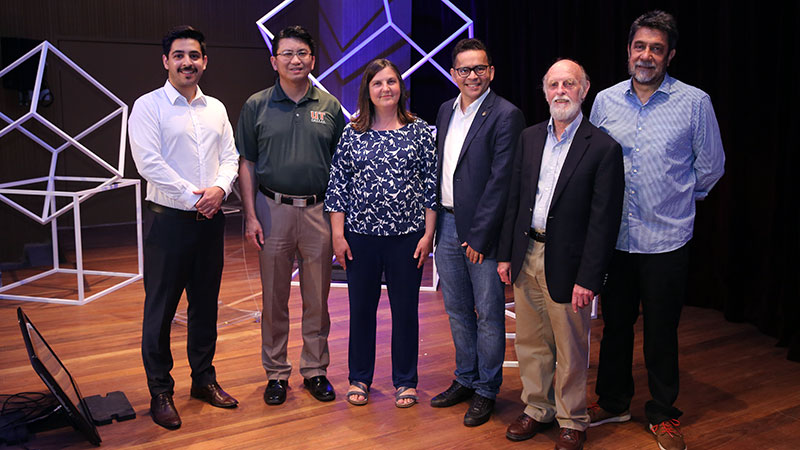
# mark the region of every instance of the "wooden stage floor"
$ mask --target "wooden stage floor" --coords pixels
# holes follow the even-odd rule
[[[47,390],[29,365],[16,320],[16,308],[21,305],[76,379],[84,396],[123,390],[137,413],[136,419],[98,427],[105,448],[297,449],[360,448],[438,449],[552,448],[558,432],[552,429],[523,443],[514,443],[505,439],[505,427],[521,413],[519,369],[506,369],[495,413],[489,423],[472,429],[461,425],[466,404],[444,409],[430,408],[429,399],[450,384],[454,367],[452,342],[440,292],[423,292],[420,296],[419,404],[409,409],[394,408],[390,371],[390,317],[385,294],[379,310],[376,374],[369,405],[354,408],[343,399],[347,388],[348,309],[346,288],[332,288],[329,301],[331,320],[329,376],[339,395],[333,403],[319,403],[303,388],[301,376],[294,370],[286,404],[268,407],[262,400],[266,379],[260,360],[260,324],[249,320],[220,327],[215,363],[220,384],[241,402],[235,410],[218,409],[189,397],[190,378],[185,349],[186,327],[174,322],[172,327],[176,385],[175,402],[184,423],[180,430],[168,431],[154,424],[149,417],[149,398],[139,351],[143,292],[141,280],[84,306],[60,305],[0,300],[0,394]],[[681,423],[690,449],[800,449],[800,364],[785,360],[785,349],[775,348],[775,340],[759,333],[752,326],[728,323],[718,311],[686,307],[680,328],[681,394],[676,405],[685,411]],[[221,317],[232,320],[244,310],[258,310],[260,285],[256,253],[243,247],[239,230],[229,228],[221,296]],[[638,323],[634,371],[637,392],[632,405],[633,421],[623,424],[610,424],[588,430],[587,449],[621,449],[658,448],[646,427],[643,406],[647,396],[646,374],[641,353],[641,327]],[[87,266],[120,271],[135,271],[135,252],[129,243],[86,249]],[[73,428],[63,428],[38,434],[25,444],[28,448],[92,448]],[[291,327],[289,357],[295,363],[299,362],[301,305],[298,288],[293,288],[290,301]],[[25,290],[75,296],[74,279],[42,280]],[[603,320],[595,320],[592,325],[589,400],[594,400],[594,380]],[[108,280],[98,278],[87,280],[92,290],[100,289]],[[3,273],[4,284],[25,273]],[[513,345],[509,340],[506,359],[515,359]],[[509,319],[508,330],[514,330],[513,321]]]

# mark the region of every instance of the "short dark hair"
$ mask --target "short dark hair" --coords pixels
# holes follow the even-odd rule
[[[177,39],[194,39],[200,44],[202,56],[206,56],[206,48],[205,39],[203,33],[188,25],[181,25],[171,29],[162,39],[162,47],[164,56],[169,56],[172,43]]]
[[[397,107],[397,117],[402,125],[414,122],[415,116],[407,110],[406,105],[408,97],[408,92],[403,79],[398,68],[394,63],[387,59],[380,58],[372,61],[366,67],[360,84],[357,104],[359,109],[358,116],[353,119],[352,125],[355,130],[360,133],[367,132],[373,123],[374,115],[374,106],[371,100],[369,87],[370,83],[377,73],[386,68],[391,68],[394,72],[399,83],[400,92],[400,96]]]
[[[488,63],[491,67],[492,63],[492,59],[490,54],[483,42],[477,39],[473,38],[466,38],[461,40],[457,43],[453,49],[452,54],[452,66],[455,66],[455,63],[457,55],[463,52],[471,50],[475,50],[482,51],[486,54]]]
[[[283,29],[272,39],[272,52],[274,57],[278,49],[279,43],[280,40],[289,38],[301,40],[306,43],[309,47],[311,55],[315,55],[315,43],[309,32],[304,27],[298,25],[290,26]]]
[[[635,19],[630,28],[628,40],[628,48],[632,44],[634,36],[640,28],[649,28],[659,30],[665,32],[668,38],[668,51],[675,49],[679,37],[676,19],[670,14],[660,10],[655,10],[645,13]]]

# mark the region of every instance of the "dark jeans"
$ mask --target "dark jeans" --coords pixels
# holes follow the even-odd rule
[[[644,357],[648,375],[648,383],[652,399],[646,402],[645,413],[651,425],[679,417],[683,412],[673,406],[679,392],[678,344],[677,330],[686,292],[688,269],[688,250],[686,245],[676,250],[659,254],[633,254],[615,250],[609,271],[607,284],[601,298],[602,314],[604,322],[596,389],[600,406],[609,412],[618,413],[628,410],[634,393],[632,366],[634,335],[633,327],[639,315],[640,301],[644,325]]]
[[[392,382],[395,387],[405,386],[416,388],[418,380],[417,368],[419,339],[418,307],[422,270],[417,268],[418,259],[412,258],[418,242],[423,235],[423,231],[397,236],[370,236],[346,231],[345,236],[354,258],[347,262],[347,274],[350,312],[348,365],[350,382],[357,381],[370,385],[373,380],[376,346],[376,317],[381,291],[381,273],[385,278],[391,311],[392,325],[391,351],[392,365]]]
[[[186,290],[188,304],[187,353],[193,382],[202,385],[214,382],[216,378],[213,363],[217,334],[217,304],[223,266],[224,226],[224,215],[220,212],[212,220],[196,221],[190,218],[156,214],[146,239],[144,251],[144,281],[145,295],[142,338],[142,356],[149,389],[152,396],[162,393],[173,393],[174,381],[170,374],[173,364],[170,348],[170,326],[183,291]]]

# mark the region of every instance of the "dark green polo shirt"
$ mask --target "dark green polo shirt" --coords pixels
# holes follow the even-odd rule
[[[305,96],[296,103],[287,97],[277,82],[274,86],[253,94],[243,106],[237,127],[236,146],[241,156],[256,164],[255,170],[258,181],[262,186],[279,193],[294,195],[311,195],[325,192],[328,182],[331,159],[345,124],[344,117],[339,100],[314,86],[310,87]]]

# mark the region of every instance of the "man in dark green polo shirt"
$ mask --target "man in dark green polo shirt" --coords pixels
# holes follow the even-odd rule
[[[262,363],[269,380],[263,397],[267,404],[276,405],[285,402],[291,365],[287,358],[289,326],[288,304],[294,257],[298,255],[303,306],[302,330],[303,345],[299,370],[310,393],[321,402],[335,399],[334,389],[326,377],[329,355],[327,340],[330,324],[327,303],[330,284],[332,249],[329,217],[323,210],[323,200],[328,181],[330,162],[344,126],[344,118],[339,100],[309,83],[308,75],[314,67],[314,41],[306,30],[299,26],[284,28],[273,40],[273,55],[269,60],[278,74],[278,82],[272,87],[253,94],[243,107],[237,127],[236,146],[240,154],[240,186],[246,221],[246,239],[260,250],[263,310],[262,315]]]

